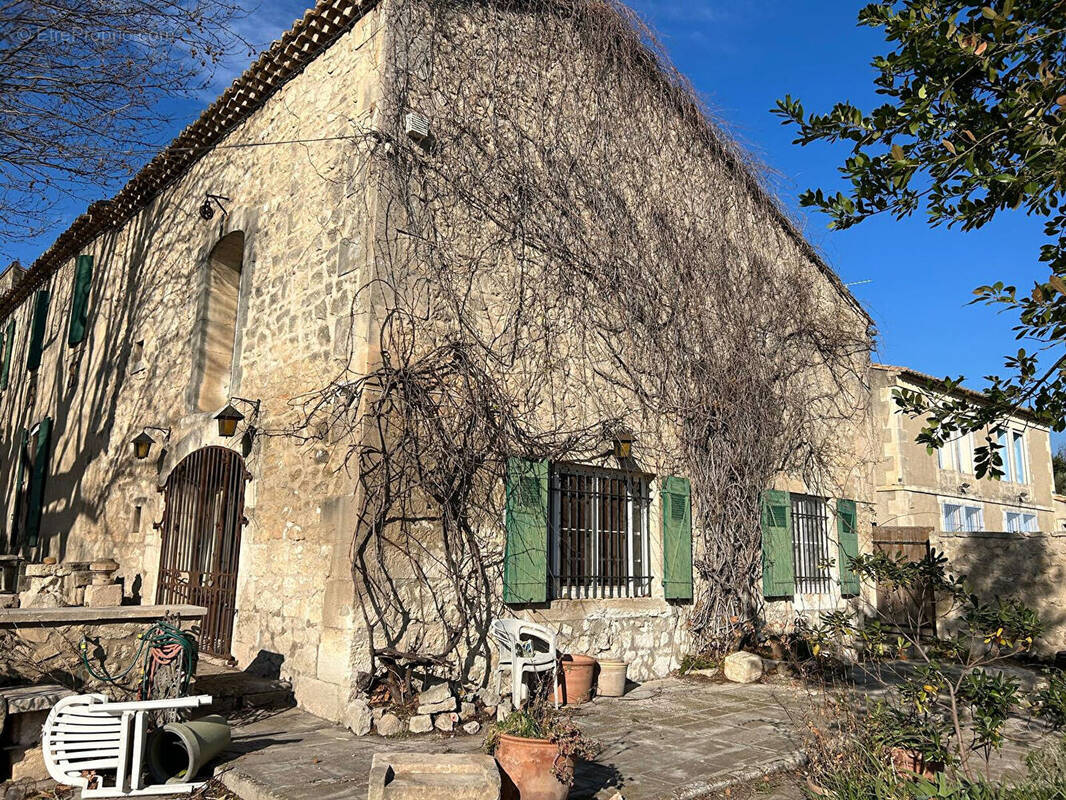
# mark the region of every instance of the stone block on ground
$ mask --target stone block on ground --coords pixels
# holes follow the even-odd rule
[[[462,730],[469,735],[475,735],[479,733],[481,729],[481,725],[477,720],[468,722],[462,726]]]
[[[429,715],[447,712],[454,712],[457,708],[457,702],[455,697],[450,697],[442,701],[435,703],[418,704],[416,713],[419,715]]]
[[[727,680],[738,683],[752,683],[762,678],[763,670],[762,659],[757,655],[741,651],[731,654],[724,660],[723,671]]]
[[[478,713],[475,704],[472,702],[463,702],[460,707],[459,714],[460,721],[464,722],[468,722],[474,719]]]
[[[49,775],[43,759],[43,749],[39,746],[27,748],[16,748],[8,750],[8,756],[10,760],[11,774],[11,781],[19,781],[28,779],[36,781],[48,779]]]
[[[399,735],[405,731],[405,726],[403,722],[397,715],[390,713],[385,713],[376,721],[375,726],[379,735],[386,737]]]
[[[368,800],[499,800],[501,786],[500,775],[496,762],[491,756],[467,754],[374,753],[369,778]]]
[[[372,713],[368,704],[364,699],[356,698],[349,703],[345,713],[345,726],[357,736],[365,736],[370,732],[372,724]]]
[[[455,725],[458,720],[458,715],[454,711],[437,715],[434,721],[434,727],[443,732],[450,732],[454,730]]]
[[[427,715],[419,715],[412,717],[409,721],[409,731],[413,734],[429,733],[433,729],[433,721],[431,717]]]
[[[422,690],[419,694],[417,704],[420,706],[427,706],[439,704],[450,700],[454,701],[454,696],[452,692],[450,684],[443,682],[428,687]]]
[[[88,607],[108,607],[121,606],[123,598],[123,588],[121,584],[113,583],[112,584],[92,585],[85,587],[84,603]]]

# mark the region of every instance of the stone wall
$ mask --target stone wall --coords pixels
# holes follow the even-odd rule
[[[352,482],[342,469],[343,453],[303,446],[284,436],[304,392],[324,385],[348,368],[358,370],[365,355],[365,296],[356,291],[367,279],[368,200],[357,177],[368,163],[357,133],[372,125],[378,93],[380,33],[377,11],[371,11],[335,43],[177,180],[161,191],[132,220],[83,248],[95,258],[87,341],[72,347],[67,342],[74,260],[48,280],[51,302],[41,368],[28,375],[26,361],[33,296],[13,312],[16,329],[9,388],[0,395],[0,507],[5,525],[12,519],[22,431],[48,416],[54,420],[40,544],[19,543],[30,562],[53,556],[62,564],[115,558],[127,603],[155,601],[165,495],[158,491],[179,461],[200,447],[222,446],[239,452],[249,473],[240,546],[233,653],[241,667],[263,654],[277,654],[301,704],[322,716],[340,720],[349,694],[352,587],[347,557],[351,531],[339,528],[329,513],[337,498],[352,494]],[[261,401],[259,415],[241,405],[248,418],[233,439],[219,437],[212,410],[199,410],[200,354],[210,287],[209,256],[220,239],[238,230],[245,236],[233,360],[225,393]],[[134,460],[130,442],[147,426],[159,428],[148,460]],[[196,213],[206,192],[230,197],[209,222]]]
[[[1037,645],[1037,652],[1047,656],[1066,648],[1066,530],[1036,534],[991,532],[951,534],[937,533],[931,537],[931,545],[946,556],[954,572],[965,577],[967,587],[984,601],[991,601],[998,597],[1016,599],[1035,609],[1045,626],[1045,633]]]
[[[172,610],[178,614],[170,618],[184,630],[197,636],[203,609],[188,611],[151,607],[108,609],[84,609],[68,607],[56,609],[18,609],[0,610],[0,685],[16,686],[29,683],[53,683],[80,693],[101,692],[115,699],[129,699],[138,686],[142,675],[141,664],[137,664],[115,683],[92,675],[85,667],[82,652],[98,676],[117,676],[132,663],[141,651],[141,635],[156,621]]]

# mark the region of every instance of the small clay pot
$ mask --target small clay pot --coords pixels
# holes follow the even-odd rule
[[[562,657],[558,695],[560,703],[567,705],[579,705],[591,700],[593,683],[595,678],[597,663],[596,659],[590,656],[578,654],[574,655],[568,654]]]
[[[938,774],[943,772],[945,767],[944,763],[927,761],[919,752],[901,747],[891,747],[891,756],[893,764],[899,774],[919,776],[935,782]]]
[[[596,696],[621,697],[625,693],[627,669],[627,662],[612,660],[600,660],[599,665],[599,672],[596,685]]]
[[[565,772],[573,769],[573,760],[561,755],[558,745],[548,740],[524,738],[503,734],[496,747],[495,756],[502,773],[501,800],[566,800],[570,787],[558,779],[552,770],[554,766]]]

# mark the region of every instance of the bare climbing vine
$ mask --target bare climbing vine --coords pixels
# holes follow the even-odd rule
[[[783,219],[751,163],[720,128],[635,14],[615,0],[395,0],[384,7],[386,95],[353,160],[365,160],[371,258],[359,288],[349,370],[329,386],[302,399],[296,434],[344,446],[358,488],[352,567],[372,651],[417,652],[455,660],[466,675],[485,654],[488,622],[499,611],[503,536],[503,473],[508,456],[603,463],[611,432],[624,424],[636,432],[635,460],[644,472],[688,476],[693,480],[696,598],[688,613],[692,632],[707,647],[728,646],[761,606],[759,495],[782,470],[830,493],[833,480],[853,469],[869,347],[868,321]],[[413,110],[430,120],[431,139],[417,141],[406,134],[406,115]]]

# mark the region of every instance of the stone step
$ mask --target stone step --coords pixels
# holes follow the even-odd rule
[[[240,710],[259,709],[279,709],[293,707],[295,703],[291,683],[285,680],[263,678],[236,671],[221,671],[208,674],[197,674],[189,693],[212,695],[213,702],[207,709],[209,713],[225,714]]]

